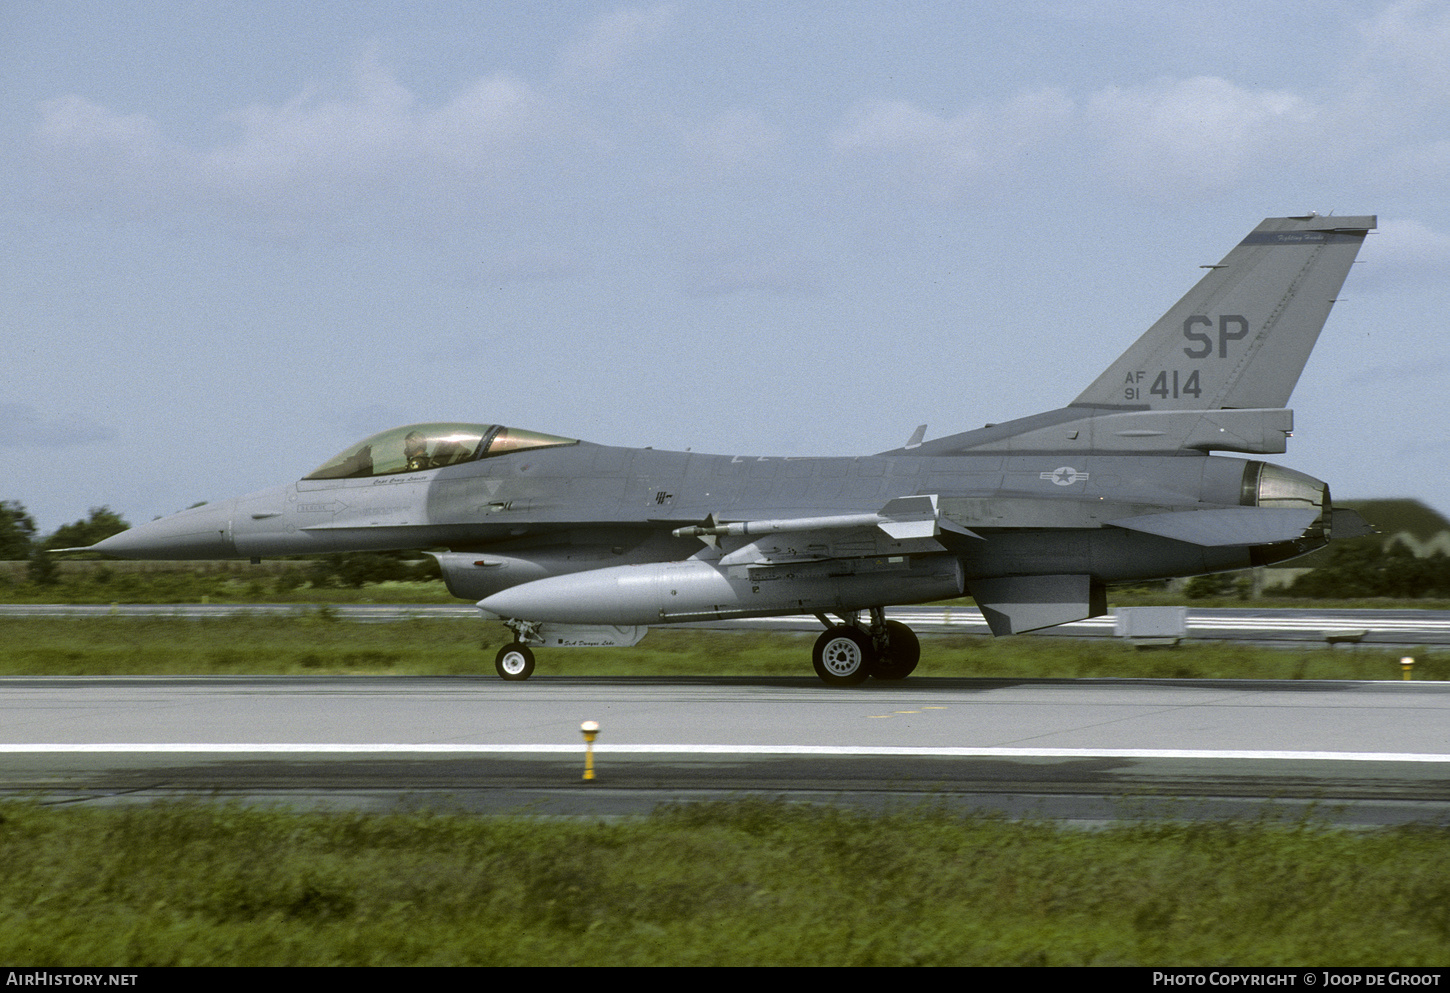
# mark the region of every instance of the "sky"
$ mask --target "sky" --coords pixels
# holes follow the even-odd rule
[[[45,533],[104,504],[134,522],[296,479],[371,432],[422,420],[498,423],[607,444],[750,455],[858,455],[899,447],[925,421],[928,439],[1066,405],[1264,217],[1309,213],[1380,216],[1295,392],[1296,434],[1277,462],[1328,480],[1337,499],[1413,496],[1450,513],[1450,341],[1450,2],[1070,0],[992,2],[679,0],[660,4],[491,2],[0,0],[0,341],[0,499],[22,502]]]

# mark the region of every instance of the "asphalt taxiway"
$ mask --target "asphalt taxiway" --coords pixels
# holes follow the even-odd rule
[[[0,791],[58,802],[96,802],[194,795],[369,809],[425,808],[571,814],[642,813],[661,803],[750,794],[874,806],[927,802],[1027,816],[1093,820],[1146,816],[1313,816],[1357,825],[1422,821],[1450,826],[1450,684],[1399,682],[916,679],[835,691],[809,678],[537,678],[523,684],[483,677],[251,677],[247,678],[67,677],[0,678]],[[584,782],[584,720],[599,721],[595,780]]]

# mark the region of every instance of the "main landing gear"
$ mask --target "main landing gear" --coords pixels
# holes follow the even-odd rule
[[[813,666],[818,677],[829,686],[848,687],[857,685],[872,677],[881,680],[902,680],[915,671],[920,657],[920,644],[914,632],[905,624],[885,619],[883,608],[870,608],[869,621],[861,622],[858,611],[841,614],[839,624],[820,614],[815,615],[828,628],[816,641],[813,651]],[[535,671],[535,656],[529,645],[544,643],[538,623],[505,619],[515,639],[499,650],[495,658],[496,673],[508,682],[527,680]],[[611,643],[632,645],[639,640],[640,632],[636,631],[631,640]]]
[[[842,618],[847,623],[833,624],[823,615],[816,615],[828,629],[816,640],[813,652],[813,666],[818,677],[829,686],[854,687],[869,677],[886,680],[903,680],[916,668],[920,657],[920,641],[909,627],[899,622],[885,620],[883,608],[870,608],[870,624],[864,627],[857,623],[855,613]]]

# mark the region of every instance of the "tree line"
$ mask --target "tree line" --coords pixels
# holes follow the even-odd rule
[[[60,527],[48,535],[41,536],[33,518],[19,501],[0,500],[0,561],[27,561],[27,578],[38,585],[53,586],[61,580],[52,551],[56,549],[86,547],[129,528],[129,523],[107,506],[91,507],[87,518]],[[386,581],[429,581],[441,578],[436,561],[414,552],[328,554],[312,558],[299,569],[290,569],[277,581],[281,587],[292,588],[305,584],[354,588]]]
[[[0,560],[22,560],[30,558],[35,551],[87,546],[128,529],[130,524],[106,506],[90,508],[88,517],[60,527],[48,536],[40,536],[35,520],[18,501],[0,500]]]
[[[1353,541],[1330,546],[1329,553],[1323,564],[1297,577],[1284,592],[1286,596],[1316,598],[1393,598],[1397,599],[1450,598],[1450,558],[1440,551],[1428,556],[1416,556],[1407,544],[1395,539],[1386,547],[1376,542],[1361,543]]]
[[[1395,540],[1386,546],[1370,538],[1332,544],[1321,564],[1296,578],[1292,584],[1271,594],[1291,597],[1349,599],[1382,597],[1399,599],[1450,598],[1450,558],[1441,553],[1418,557],[1405,543]],[[43,585],[56,582],[56,566],[49,553],[54,549],[84,547],[127,529],[131,525],[107,506],[91,507],[87,517],[61,526],[49,535],[41,536],[34,520],[19,501],[0,500],[0,560],[28,560],[28,578]],[[323,556],[304,578],[311,583],[355,587],[390,580],[437,579],[437,563],[409,564],[412,553],[358,553]],[[1186,592],[1190,598],[1246,594],[1248,581],[1227,574],[1191,579]]]
[[[56,582],[57,568],[49,552],[55,549],[88,546],[129,528],[129,524],[107,506],[91,507],[87,518],[63,525],[50,534],[42,537],[33,518],[19,501],[2,500],[0,504],[0,560],[28,560],[28,579],[45,586]]]
[[[1298,575],[1287,585],[1267,587],[1261,595],[1270,598],[1340,599],[1450,599],[1450,558],[1439,552],[1426,556],[1417,556],[1407,544],[1395,539],[1386,545],[1372,540],[1342,542],[1331,546],[1323,557],[1315,557],[1316,566]],[[1221,573],[1191,578],[1183,590],[1189,599],[1231,598],[1250,600],[1253,582],[1248,573]]]

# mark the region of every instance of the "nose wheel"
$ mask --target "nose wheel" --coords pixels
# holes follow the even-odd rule
[[[535,663],[533,652],[526,646],[521,643],[516,642],[504,646],[497,654],[495,660],[496,671],[503,680],[520,681],[528,679],[534,671]]]

